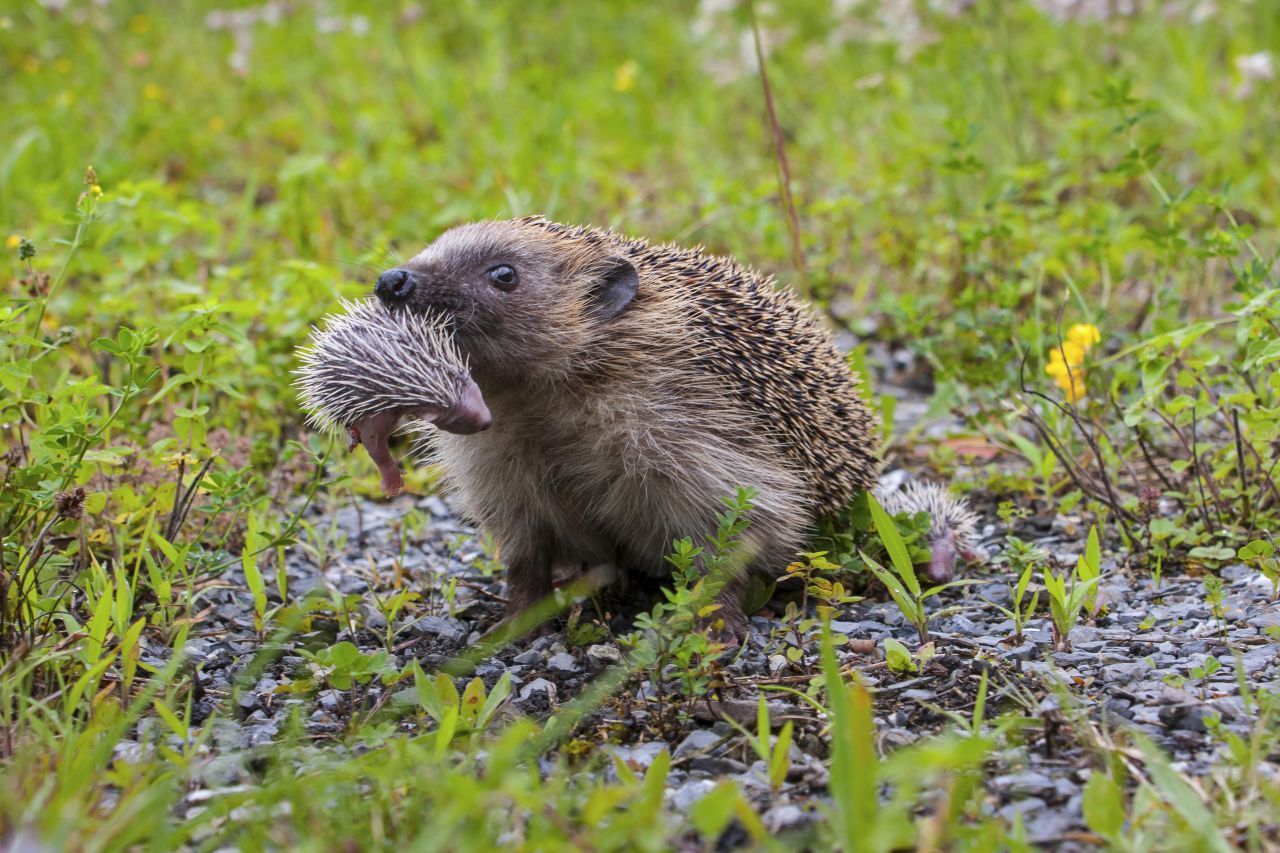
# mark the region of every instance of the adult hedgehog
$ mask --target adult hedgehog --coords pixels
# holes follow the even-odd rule
[[[406,264],[381,274],[374,292],[388,307],[445,316],[493,415],[492,429],[471,435],[438,434],[437,457],[469,514],[494,535],[508,571],[508,613],[519,612],[552,592],[553,567],[612,564],[624,571],[665,576],[673,539],[713,532],[723,499],[741,485],[759,491],[744,541],[750,569],[777,576],[802,547],[814,521],[840,511],[861,490],[875,486],[878,463],[875,420],[859,394],[859,383],[822,327],[789,292],[731,259],[586,228],[569,227],[538,218],[471,223],[450,230]],[[741,573],[720,592],[721,616],[738,637],[745,633]]]

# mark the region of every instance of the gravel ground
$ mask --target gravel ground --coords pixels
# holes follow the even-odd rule
[[[839,652],[845,667],[857,667],[874,690],[878,741],[887,750],[937,732],[948,724],[947,711],[970,716],[983,670],[989,673],[988,717],[1014,711],[1028,720],[1015,744],[998,753],[988,783],[990,808],[1009,818],[1020,813],[1032,841],[1070,846],[1083,828],[1080,796],[1094,759],[1064,720],[1082,714],[1104,734],[1109,728],[1136,727],[1165,748],[1179,769],[1196,776],[1209,773],[1220,741],[1210,733],[1216,722],[1239,734],[1250,726],[1239,693],[1238,666],[1254,688],[1280,691],[1279,644],[1264,631],[1280,624],[1280,610],[1265,579],[1240,565],[1224,568],[1223,620],[1211,613],[1203,579],[1181,576],[1154,581],[1125,574],[1112,556],[1104,556],[1104,615],[1072,632],[1072,652],[1054,653],[1049,618],[1035,618],[1016,641],[1012,623],[987,601],[1008,605],[1011,579],[995,565],[972,572],[990,584],[952,589],[933,600],[932,611],[950,610],[931,624],[938,654],[915,674],[895,674],[884,661],[883,640],[894,637],[914,649],[917,635],[891,602],[871,598],[845,607],[831,627],[851,640]],[[367,653],[387,649],[387,619],[374,602],[406,587],[423,595],[392,618],[392,663],[400,667],[415,658],[429,671],[475,643],[501,616],[503,587],[474,534],[439,496],[388,501],[362,501],[310,518],[330,540],[327,549],[293,548],[286,562],[291,600],[313,592],[346,597],[349,607],[343,618],[322,617],[281,643],[279,655],[266,656],[253,624],[252,601],[239,573],[231,572],[203,592],[209,610],[187,649],[199,682],[197,721],[217,712],[214,734],[189,800],[194,809],[216,789],[252,782],[255,749],[279,739],[288,717],[300,711],[309,736],[340,739],[353,715],[393,703],[394,686],[290,693],[289,685],[315,676],[301,649],[319,650],[346,639]],[[582,722],[583,738],[608,736],[624,759],[642,769],[665,747],[674,755],[667,796],[675,809],[685,808],[725,777],[739,779],[773,832],[804,831],[826,791],[819,721],[810,708],[777,692],[767,693],[773,720],[785,716],[797,725],[787,786],[772,794],[760,762],[722,715],[741,719],[751,730],[762,685],[805,685],[818,669],[817,634],[801,637],[767,613],[752,618],[750,640],[727,668],[719,701],[697,703],[685,725],[668,725],[656,711],[651,684],[638,682]],[[491,685],[505,671],[514,684],[510,712],[543,716],[571,699],[622,654],[607,635],[574,647],[562,627],[554,634],[522,640],[479,662],[475,672]],[[1080,519],[1042,514],[1019,520],[1015,533],[1043,549],[1060,566],[1074,566],[1088,528]],[[981,541],[995,559],[1007,531],[989,522]],[[415,507],[426,523],[411,533],[400,520]],[[1222,667],[1200,679],[1191,674],[1212,656]],[[441,591],[456,579],[452,607]],[[626,617],[616,617],[613,629],[626,631]],[[406,717],[397,726],[410,733],[415,723]],[[899,414],[916,403],[908,393]],[[143,748],[127,741],[121,750]]]

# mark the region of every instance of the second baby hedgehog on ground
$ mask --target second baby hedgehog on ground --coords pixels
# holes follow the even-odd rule
[[[758,490],[744,542],[748,569],[776,577],[800,549],[815,521],[841,511],[859,491],[877,485],[877,423],[860,395],[858,382],[824,329],[791,293],[731,259],[586,228],[568,227],[538,218],[470,223],[448,231],[410,261],[381,275],[374,292],[390,308],[445,317],[493,416],[493,428],[475,435],[435,435],[438,458],[468,513],[495,537],[508,572],[508,612],[517,613],[553,592],[553,568],[611,564],[623,571],[666,576],[673,539],[713,533],[723,498],[742,485]],[[737,637],[746,633],[741,572],[720,591],[720,614]]]

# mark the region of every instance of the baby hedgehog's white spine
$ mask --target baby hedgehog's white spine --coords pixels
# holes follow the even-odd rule
[[[965,544],[972,543],[976,537],[979,518],[969,507],[965,500],[954,495],[942,485],[935,483],[913,481],[893,491],[879,486],[874,493],[888,514],[928,512],[932,520],[931,533],[937,534],[949,528],[958,542]]]
[[[450,408],[458,399],[469,369],[454,345],[442,321],[424,314],[389,310],[372,298],[355,302],[341,301],[344,313],[325,315],[323,328],[312,326],[310,346],[299,353],[300,363],[294,384],[299,388],[302,406],[309,414],[308,423],[314,429],[338,433],[353,422],[368,415],[420,405]]]

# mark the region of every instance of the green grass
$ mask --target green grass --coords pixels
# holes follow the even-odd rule
[[[603,849],[662,846],[699,835],[708,846],[732,818],[759,844],[770,844],[739,792],[724,789],[683,824],[661,805],[662,766],[609,783],[580,781],[564,753],[520,723],[483,740],[439,735],[391,736],[380,721],[352,734],[376,747],[359,758],[321,743],[269,755],[256,789],[222,795],[198,811],[177,804],[213,726],[188,727],[189,678],[139,662],[139,639],[176,649],[200,627],[204,582],[233,565],[271,586],[278,553],[298,536],[300,507],[325,486],[373,494],[373,470],[305,434],[289,382],[295,348],[338,297],[365,294],[377,272],[462,220],[536,213],[729,252],[792,283],[797,278],[745,8],[694,12],[681,3],[332,4],[342,32],[307,7],[233,34],[201,3],[116,3],[50,10],[29,1],[0,9],[6,108],[0,116],[0,224],[9,239],[0,316],[0,651],[0,835],[23,831],[54,847],[273,845],[474,846],[504,837],[538,850],[573,842]],[[1274,471],[1280,398],[1276,254],[1280,185],[1277,83],[1261,79],[1243,96],[1237,57],[1280,48],[1280,15],[1274,2],[1220,3],[1204,23],[1154,8],[1131,18],[1055,22],[1026,3],[985,1],[954,17],[922,10],[920,44],[894,44],[875,3],[851,10],[808,0],[758,8],[813,294],[836,322],[909,345],[935,369],[937,408],[963,410],[971,430],[1028,462],[1024,474],[993,474],[987,485],[1013,499],[1090,512],[1135,572],[1216,569],[1280,522]],[[1274,697],[1260,696],[1256,741],[1227,746],[1223,782],[1202,799],[1146,746],[1099,765],[1127,798],[1124,813],[1157,847],[1188,822],[1208,849],[1227,838],[1257,847],[1276,827],[1257,804],[1278,800],[1256,767],[1275,737]],[[917,832],[962,845],[1019,847],[1020,829],[985,815],[975,797],[982,733],[927,742],[880,769],[905,794],[859,842],[858,815],[874,812],[875,785],[850,789],[823,841],[909,845]],[[834,765],[862,767],[872,754],[866,691],[840,692],[828,667]],[[1080,367],[1089,396],[1071,407],[1043,368],[1075,323],[1097,324],[1104,339]],[[114,761],[112,747],[144,718],[160,732],[146,761]],[[935,771],[952,792],[945,808],[912,822]],[[1094,831],[1121,845],[1116,816],[1096,805]],[[262,609],[264,643],[294,615]],[[1152,488],[1179,501],[1173,517],[1156,515]],[[540,782],[530,739],[553,762]],[[486,773],[470,770],[484,748]]]

